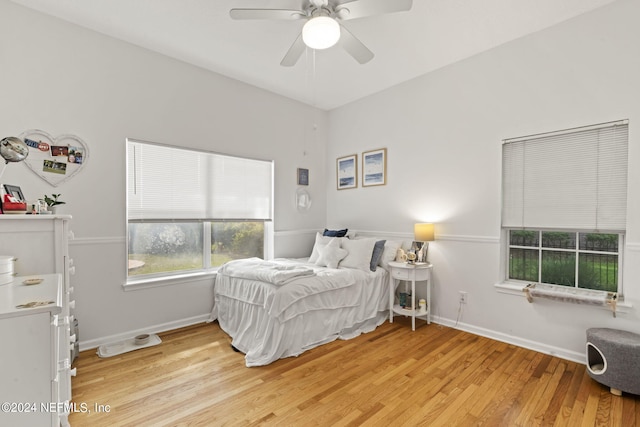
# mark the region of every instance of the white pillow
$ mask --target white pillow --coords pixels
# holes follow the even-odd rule
[[[373,238],[367,238],[363,239],[357,239],[353,240],[347,239],[343,239],[340,246],[348,251],[347,255],[340,263],[340,267],[345,267],[359,269],[365,271],[370,271],[370,264],[374,247],[377,240]]]
[[[387,240],[384,246],[384,250],[381,258],[380,259],[378,264],[386,270],[389,270],[389,262],[395,260],[396,256],[397,250],[401,247],[402,243],[397,241]]]
[[[340,261],[346,257],[348,253],[347,250],[341,248],[339,238],[333,238],[328,244],[324,246],[319,249],[319,255],[318,259],[315,263],[316,265],[325,266],[332,269],[338,268]]]
[[[315,243],[310,257],[307,262],[314,263],[318,260],[319,254],[319,249],[327,245],[334,237],[324,236],[319,231],[316,235]]]

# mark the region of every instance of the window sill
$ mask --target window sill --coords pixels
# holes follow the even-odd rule
[[[520,296],[526,299],[526,296],[523,290],[526,286],[525,284],[514,282],[503,282],[494,284],[495,289],[496,288],[497,292],[507,294]],[[623,300],[618,300],[616,304],[616,313],[628,313],[633,307],[633,305]],[[607,307],[601,307],[593,306],[596,308],[605,309],[603,310],[612,311]]]
[[[188,282],[193,282],[200,281],[216,277],[218,271],[214,270],[203,272],[199,272],[169,276],[148,278],[127,280],[127,282],[122,285],[124,291],[131,291],[143,289],[182,284]]]
[[[498,292],[503,293],[525,297],[524,291],[523,290],[526,285],[510,282],[501,282],[503,283],[498,283],[494,285]]]

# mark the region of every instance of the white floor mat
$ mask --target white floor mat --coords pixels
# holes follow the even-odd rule
[[[135,339],[133,338],[118,342],[100,346],[97,351],[97,355],[102,358],[110,357],[132,351],[157,345],[162,342],[158,335],[154,334],[150,334],[149,341],[145,344],[139,345],[135,344]]]

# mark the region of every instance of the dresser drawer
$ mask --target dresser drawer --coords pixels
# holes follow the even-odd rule
[[[392,269],[392,276],[394,279],[405,280],[410,280],[411,278],[411,270],[405,269],[399,269],[396,268]]]

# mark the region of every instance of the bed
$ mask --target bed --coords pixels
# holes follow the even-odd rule
[[[300,355],[305,351],[337,339],[350,339],[374,330],[388,318],[389,298],[389,283],[388,262],[395,258],[398,243],[370,238],[360,239],[326,236],[318,233],[310,258],[264,260],[257,258],[230,261],[219,268],[214,287],[214,304],[210,320],[217,320],[220,326],[232,339],[232,347],[245,354],[245,362],[247,367],[267,365],[278,359]]]

